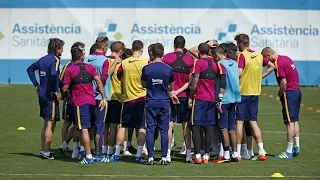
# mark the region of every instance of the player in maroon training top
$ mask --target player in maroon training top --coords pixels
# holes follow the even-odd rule
[[[280,154],[275,156],[275,158],[291,158],[300,154],[299,137],[299,123],[298,125],[300,106],[301,102],[302,94],[299,87],[299,78],[297,70],[295,65],[293,61],[289,57],[276,54],[271,48],[267,47],[263,49],[262,54],[264,57],[268,59],[275,64],[276,69],[275,70],[276,77],[280,88],[278,93],[282,106],[282,111],[284,123],[287,128],[287,138],[288,142],[286,151]],[[295,147],[293,147],[294,141],[295,143]]]

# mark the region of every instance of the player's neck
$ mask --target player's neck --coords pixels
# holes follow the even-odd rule
[[[162,58],[156,58],[152,61],[155,62],[162,62]]]
[[[96,49],[95,52],[101,53],[105,54],[104,53],[102,49]]]
[[[247,51],[251,48],[248,47],[244,47],[243,51]]]
[[[200,58],[208,58],[210,56],[206,55],[201,55],[200,53]]]
[[[82,60],[76,60],[75,59],[74,64],[81,63],[82,63]]]
[[[115,52],[112,52],[110,56],[117,57],[119,57],[119,53]]]
[[[183,49],[181,48],[175,48],[174,51],[177,52],[183,52]]]
[[[141,57],[141,53],[137,51],[133,52],[133,53],[132,57],[137,58]]]

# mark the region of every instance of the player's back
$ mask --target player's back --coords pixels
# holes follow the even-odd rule
[[[121,102],[122,100],[121,86],[121,82],[117,76],[117,73],[112,73],[114,74],[110,75],[110,79],[111,95],[111,100],[116,100]],[[115,62],[115,58],[113,57],[109,57],[109,63],[110,65],[114,63]],[[116,65],[114,72],[118,72],[118,70],[121,64],[120,63]]]
[[[260,95],[261,91],[262,74],[263,56],[260,54],[254,51],[250,50],[244,50],[239,56],[240,59],[242,55],[245,60],[245,66],[243,70],[242,74],[240,78],[240,87],[241,95]]]
[[[121,66],[123,75],[122,78],[123,88],[124,98],[124,102],[133,100],[141,98],[146,96],[146,89],[142,87],[141,81],[142,71],[143,67],[147,65],[148,61],[145,59],[141,57],[130,57],[122,61],[122,65],[118,68],[120,68]]]
[[[84,63],[89,64],[91,64],[96,70],[100,78],[102,78],[101,77],[103,73],[103,66],[105,62],[106,61],[108,60],[106,56],[103,53],[95,52],[94,53],[90,55],[85,58]],[[106,81],[105,90],[107,100],[110,100],[110,81],[109,77]],[[102,99],[101,94],[95,89],[97,89],[97,85],[95,81],[93,83],[95,91],[95,95],[96,99]]]
[[[299,79],[298,72],[293,61],[288,57],[279,55],[277,60],[275,62],[276,68],[275,72],[278,78],[278,76],[280,76],[284,75],[284,78],[285,76],[287,82],[287,86],[286,90],[295,90],[299,89]],[[281,71],[283,72],[278,72]],[[278,82],[279,84],[279,79]]]
[[[225,68],[227,73],[226,74],[227,85],[225,91],[222,101],[223,104],[227,104],[231,103],[240,102],[241,98],[239,84],[239,76],[238,65],[234,60],[230,59],[227,58],[219,61]]]
[[[177,90],[183,86],[183,85],[189,81],[189,75],[191,72],[194,64],[194,60],[189,56],[182,53],[184,52],[178,52],[173,52],[166,54],[163,58],[163,62],[169,65],[169,66],[173,68],[174,76],[175,81],[173,89],[176,90]],[[186,90],[178,95],[180,97],[187,97],[187,95]]]
[[[165,64],[161,62],[154,62],[144,67],[143,71],[143,75],[144,80],[147,84],[146,106],[151,107],[170,107],[170,98],[168,92],[168,87],[170,82],[173,82],[173,72],[172,68]]]
[[[52,54],[47,54],[49,55],[44,56],[39,59],[39,71],[40,83],[39,94],[38,92],[39,97],[44,97],[48,98],[52,97],[52,92],[57,90],[52,89],[54,88],[53,87],[50,82],[57,82],[56,80],[52,80],[51,78],[52,71],[59,71],[60,59],[56,57]],[[54,68],[56,69],[51,69]]]

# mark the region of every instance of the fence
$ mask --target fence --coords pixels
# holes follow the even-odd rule
[[[320,26],[319,22],[320,12],[320,2],[316,0],[292,0],[288,1],[268,0],[190,0],[186,1],[180,0],[119,0],[115,1],[93,0],[17,0],[13,1],[0,1],[0,25],[0,65],[2,69],[0,73],[0,83],[28,84],[29,80],[26,73],[26,67],[46,53],[47,42],[50,37],[59,37],[66,42],[62,59],[67,61],[70,57],[69,47],[76,41],[83,41],[87,46],[88,51],[97,36],[102,35],[108,36],[111,41],[122,40],[127,46],[131,46],[131,42],[136,39],[142,40],[147,48],[150,43],[160,42],[164,44],[166,53],[173,50],[173,38],[178,35],[182,35],[187,39],[186,47],[192,47],[209,39],[217,39],[221,42],[233,41],[234,36],[238,33],[247,33],[251,39],[251,48],[258,51],[267,46],[273,47],[280,54],[287,55],[293,59],[299,72],[301,85],[320,85],[320,52],[316,46],[320,40]],[[274,74],[262,82],[269,85],[276,84]],[[147,57],[146,50],[143,55]]]

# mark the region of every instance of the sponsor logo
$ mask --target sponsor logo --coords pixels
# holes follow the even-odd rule
[[[15,23],[12,28],[12,46],[17,47],[43,47],[48,45],[49,38],[51,37],[55,37],[61,35],[68,35],[81,34],[81,27],[72,23],[68,25],[48,24],[37,24],[39,23],[31,24],[25,24]]]

